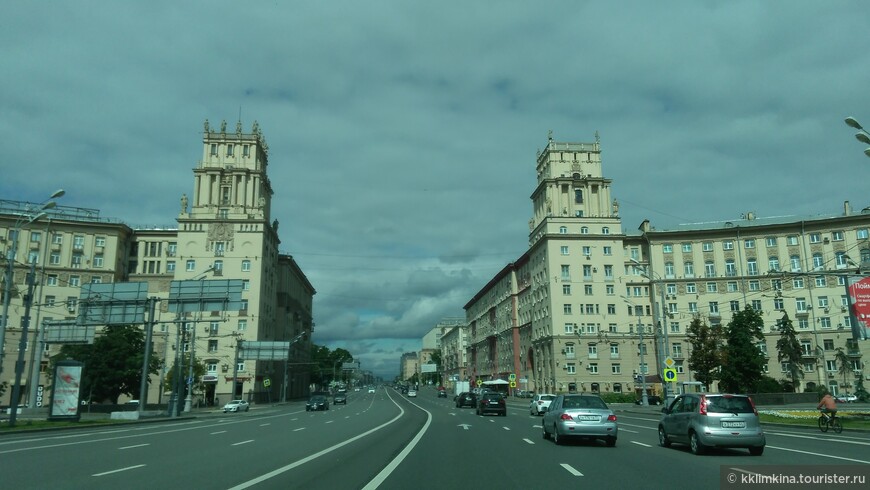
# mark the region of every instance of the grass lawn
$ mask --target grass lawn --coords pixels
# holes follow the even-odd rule
[[[798,425],[804,425],[812,427],[818,427],[818,422],[819,412],[816,410],[760,410],[759,414],[762,422],[773,423],[780,423]],[[844,430],[853,429],[861,429],[870,430],[870,411],[861,410],[859,411],[846,410],[839,410],[837,415],[840,419],[843,426]]]
[[[15,427],[9,427],[8,420],[4,419],[0,421],[0,434],[16,431],[55,428],[86,427],[93,427],[122,424],[131,422],[126,420],[115,420],[107,419],[71,421],[48,421],[43,419],[37,420],[26,419],[24,420],[17,420]]]

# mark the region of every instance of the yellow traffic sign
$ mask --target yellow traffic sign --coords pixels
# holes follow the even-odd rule
[[[510,381],[509,385],[511,388],[515,388],[517,385],[515,381]]]
[[[674,367],[675,363],[674,359],[672,357],[668,356],[665,360],[664,362],[667,367],[670,368]]]
[[[476,384],[478,387],[482,385],[482,383],[483,383],[481,379],[478,379],[476,382]]]
[[[676,369],[668,368],[663,370],[663,378],[665,382],[676,382],[677,380],[677,374]]]

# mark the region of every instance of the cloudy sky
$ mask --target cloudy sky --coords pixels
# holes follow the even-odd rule
[[[442,2],[379,1],[269,2],[8,2],[0,19],[0,135],[0,199],[41,201],[58,187],[68,191],[60,204],[98,209],[131,225],[173,225],[182,192],[192,194],[192,171],[201,155],[203,121],[251,124],[257,119],[269,144],[274,217],[280,220],[281,251],[294,256],[316,289],[314,342],[350,350],[366,368],[389,378],[397,374],[400,353],[420,349],[420,338],[442,318],[464,316],[463,305],[503,266],[527,248],[536,151],[545,146],[549,129],[556,141],[591,142],[600,133],[605,177],[611,178],[625,229],[633,233],[644,218],[660,229],[683,223],[734,220],[750,210],[761,216],[837,214],[848,199],[857,210],[869,205],[870,160],[843,118],[851,115],[870,126],[870,7],[859,1],[688,1]]]

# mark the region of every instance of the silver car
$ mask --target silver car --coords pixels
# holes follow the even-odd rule
[[[590,394],[558,395],[545,410],[542,422],[544,439],[549,439],[551,435],[556,444],[562,444],[568,437],[591,439],[601,439],[605,441],[606,445],[612,447],[616,445],[618,433],[617,417],[613,412],[598,395]]]
[[[668,407],[662,409],[663,414],[658,427],[659,444],[664,447],[669,447],[673,443],[688,444],[692,452],[697,455],[703,454],[709,447],[732,448],[747,448],[751,455],[762,455],[766,442],[757,411],[750,397],[746,395],[700,393],[679,395]]]

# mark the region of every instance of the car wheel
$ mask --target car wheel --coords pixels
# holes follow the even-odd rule
[[[615,437],[608,437],[605,442],[608,447],[614,447],[616,446],[617,438]]]
[[[556,445],[560,445],[564,444],[564,438],[559,436],[558,429],[556,425],[554,423],[553,430],[553,438],[554,442]]]
[[[759,446],[755,447],[750,447],[749,449],[749,453],[754,456],[759,456],[763,454],[765,446]]]
[[[658,429],[659,445],[666,448],[671,446],[671,442],[667,436],[663,427],[661,425]]]
[[[689,434],[690,443],[690,447],[693,454],[698,455],[702,455],[705,451],[705,447],[701,441],[697,433],[693,431]]]
[[[542,426],[542,433],[543,439],[550,439],[550,434],[546,431],[545,427]]]
[[[249,411],[249,407],[246,407],[245,410],[247,413]]]

